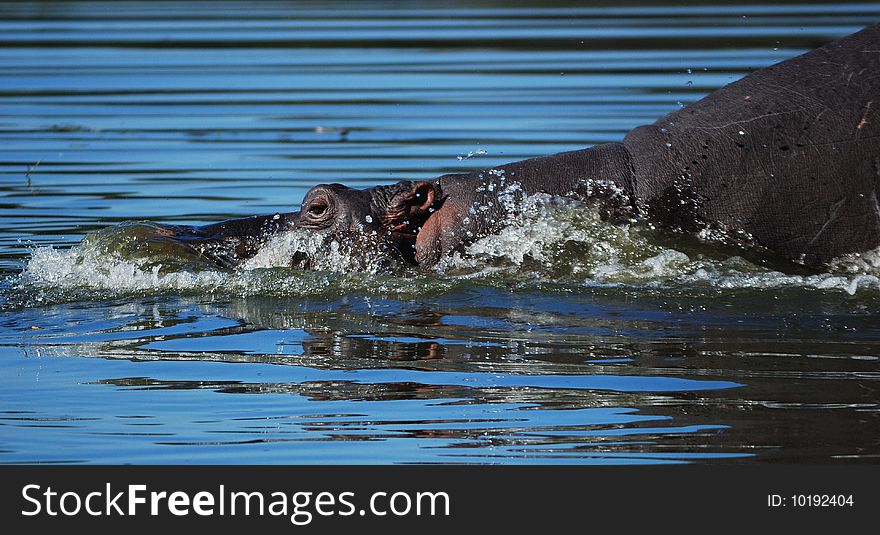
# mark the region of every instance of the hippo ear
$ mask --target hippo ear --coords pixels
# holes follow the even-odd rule
[[[428,181],[421,181],[416,183],[402,182],[397,185],[405,187],[395,194],[381,216],[385,227],[397,231],[413,231],[420,227],[427,218],[431,208],[437,200],[436,185]]]
[[[414,215],[427,213],[435,201],[435,187],[433,183],[425,181],[420,181],[415,184],[407,197],[410,202],[410,213]]]

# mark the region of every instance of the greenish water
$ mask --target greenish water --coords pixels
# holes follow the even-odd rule
[[[880,19],[877,3],[742,5],[540,3],[366,2],[351,6],[322,2],[247,3],[81,2],[0,2],[0,463],[483,463],[874,462],[880,452],[880,255],[844,258],[825,274],[782,268],[756,254],[642,227],[608,225],[587,208],[557,199],[533,199],[523,221],[479,242],[432,274],[390,266],[344,244],[329,245],[313,236],[280,236],[235,272],[220,272],[164,249],[130,247],[138,229],[126,220],[198,225],[233,217],[293,210],[316,182],[339,182],[358,187],[474,169],[610,141],[762,66],[788,58]],[[310,273],[287,266],[297,250],[321,260]]]

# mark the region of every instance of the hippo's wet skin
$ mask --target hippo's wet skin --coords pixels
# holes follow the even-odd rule
[[[443,205],[429,217],[417,236],[416,259],[423,268],[434,264],[443,255],[492,230],[504,209],[497,201],[498,187],[488,190],[486,183],[517,182],[525,193],[588,194],[598,185],[612,186],[628,197],[639,213],[664,226],[693,232],[712,226],[732,233],[747,234],[753,241],[787,258],[816,268],[841,255],[873,249],[880,243],[880,23],[803,55],[757,71],[652,124],[634,129],[620,142],[523,161],[476,173],[440,177],[434,182]],[[471,209],[486,206],[495,208],[476,217]]]
[[[793,59],[761,69],[650,125],[635,128],[620,142],[526,160],[475,173],[446,175],[430,181],[409,182],[358,190],[336,184],[316,186],[305,197],[301,212],[231,221],[182,231],[179,238],[205,241],[232,240],[234,254],[220,262],[229,265],[254,253],[254,247],[272,233],[300,228],[326,230],[333,234],[378,232],[406,260],[427,269],[451,252],[498,229],[514,204],[503,202],[538,193],[609,199],[628,206],[634,214],[666,227],[688,231],[713,228],[744,236],[784,257],[816,268],[843,254],[870,250],[880,245],[880,25],[875,25]]]
[[[242,261],[255,255],[268,238],[277,233],[293,229],[299,216],[298,212],[229,220],[219,223],[202,226],[165,225],[157,227],[154,232],[169,240],[185,246],[188,250],[222,268],[233,268]]]
[[[340,239],[374,238],[383,242],[390,253],[409,263],[414,263],[416,232],[426,218],[429,210],[435,203],[434,183],[402,181],[397,184],[360,189],[353,189],[340,184],[324,184],[313,187],[305,196],[300,211],[236,219],[203,226],[166,226],[156,227],[155,233],[181,244],[221,268],[231,268],[254,255],[267,240],[277,233],[300,230],[326,231],[328,237]]]

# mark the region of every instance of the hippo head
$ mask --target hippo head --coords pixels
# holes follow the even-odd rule
[[[350,244],[359,251],[376,252],[380,255],[371,260],[371,255],[364,255],[365,262],[382,261],[402,260],[408,264],[416,264],[416,245],[418,233],[433,212],[441,206],[439,186],[436,182],[402,181],[396,184],[356,190],[340,184],[322,184],[314,187],[305,194],[300,211],[236,219],[200,226],[157,225],[150,228],[149,236],[151,240],[170,246],[175,245],[224,269],[232,269],[256,255],[271,236],[290,231],[305,230],[321,232],[325,245],[333,242]],[[306,251],[296,251],[291,259],[291,264],[306,267],[314,264]]]
[[[331,238],[344,240],[357,240],[374,237],[408,263],[415,263],[415,244],[418,231],[439,203],[439,191],[435,183],[426,181],[417,182],[402,181],[395,184],[364,189],[355,189],[339,184],[320,184],[308,191],[303,200],[300,212],[294,216],[294,228],[321,231],[327,231]]]

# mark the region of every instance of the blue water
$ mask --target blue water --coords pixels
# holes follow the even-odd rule
[[[152,268],[80,240],[129,219],[192,225],[293,209],[316,182],[339,182],[358,187],[478,168],[610,141],[758,68],[791,57],[880,19],[877,3],[789,3],[777,5],[667,5],[524,2],[513,8],[494,2],[241,3],[129,2],[0,2],[0,463],[637,463],[874,462],[880,454],[880,263],[868,256],[826,273],[787,272],[738,256],[737,252],[646,229],[613,227],[573,208],[544,212],[534,226],[498,237],[445,273],[382,273],[342,259],[311,274],[284,267],[267,258],[234,273]],[[285,243],[269,251],[284,257]]]

